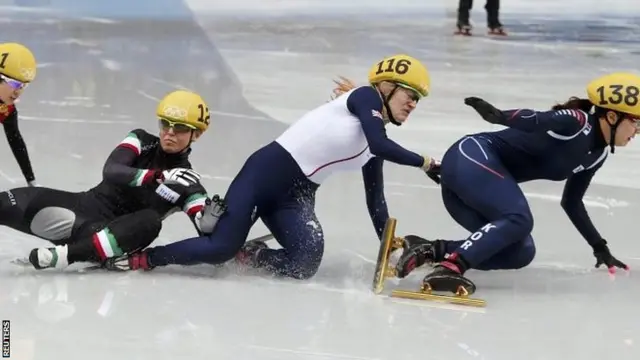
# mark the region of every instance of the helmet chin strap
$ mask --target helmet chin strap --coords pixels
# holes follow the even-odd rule
[[[386,111],[388,119],[389,122],[397,126],[401,126],[403,124],[399,122],[394,118],[388,101],[393,95],[399,87],[396,83],[394,87],[392,90],[389,94],[389,95],[385,97],[379,89],[380,93],[380,94],[383,101],[383,105]]]
[[[616,111],[617,119],[617,121],[613,124],[610,123],[608,118],[607,117],[607,122],[610,127],[610,134],[609,143],[612,155],[613,154],[615,153],[615,138],[617,129],[621,122],[623,118],[621,113]]]

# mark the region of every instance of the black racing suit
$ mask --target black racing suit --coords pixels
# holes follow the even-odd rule
[[[25,142],[19,129],[18,122],[18,113],[14,105],[8,105],[0,103],[0,124],[3,124],[7,141],[27,183],[34,182],[35,178]]]
[[[41,187],[22,187],[0,193],[0,224],[49,241],[57,245],[68,245],[68,264],[78,261],[102,261],[108,258],[122,255],[148,246],[159,235],[162,220],[174,212],[181,210],[188,214],[195,226],[195,215],[203,208],[207,195],[202,185],[198,184],[187,187],[175,184],[158,184],[162,170],[177,168],[192,168],[188,158],[191,148],[179,154],[168,154],[161,149],[158,137],[138,129],[132,131],[111,153],[103,167],[103,181],[90,190],[76,193]]]

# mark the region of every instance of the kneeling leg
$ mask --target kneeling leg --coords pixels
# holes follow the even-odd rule
[[[471,267],[477,270],[501,270],[518,269],[526,266],[532,261],[535,256],[535,245],[532,237],[529,233],[524,239],[515,242],[507,246],[487,259]],[[490,222],[490,221],[477,211],[463,203],[459,197],[445,187],[442,187],[442,193],[443,201],[446,209],[455,221],[467,230],[473,233]],[[463,240],[446,241],[444,246],[447,254],[452,253],[468,241],[468,239]]]
[[[162,223],[160,215],[153,210],[147,209],[122,216],[108,223],[95,223],[84,226],[74,235],[71,244],[63,245],[52,248],[43,248],[33,249],[30,254],[29,259],[33,266],[38,269],[49,268],[63,268],[75,262],[101,262],[109,258],[116,257],[137,251],[150,245],[157,237],[161,231]]]
[[[262,219],[282,248],[277,250],[265,248],[258,251],[255,255],[254,262],[255,266],[263,268],[277,275],[300,279],[308,279],[314,276],[319,268],[324,253],[324,238],[322,228],[316,216],[312,205],[302,206],[295,205],[276,210]]]

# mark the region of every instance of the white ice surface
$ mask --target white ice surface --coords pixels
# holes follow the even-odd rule
[[[317,211],[327,239],[323,264],[315,279],[304,282],[271,279],[230,269],[215,270],[207,266],[165,268],[146,273],[123,274],[38,272],[9,265],[8,261],[46,243],[5,228],[0,228],[0,318],[12,320],[13,359],[232,359],[261,360],[380,359],[513,360],[599,359],[634,360],[640,358],[637,297],[640,285],[633,273],[610,280],[605,271],[593,269],[593,256],[559,207],[561,184],[544,182],[525,184],[535,218],[536,259],[528,268],[518,271],[469,272],[489,306],[484,310],[375,296],[369,291],[377,247],[358,174],[341,174],[330,180],[318,193]],[[424,5],[404,0],[392,10],[412,9],[412,17],[388,19],[382,26],[359,19],[272,19],[212,18],[213,3],[232,13],[243,7],[279,15],[321,8],[330,14],[343,10],[344,1],[291,1],[231,2],[186,0],[236,76],[249,103],[282,123],[268,123],[276,129],[329,97],[333,76],[346,75],[363,82],[371,62],[388,52],[409,51],[424,59],[432,74],[433,96],[423,102],[404,128],[388,130],[392,138],[413,149],[438,156],[461,135],[490,128],[461,103],[466,95],[481,95],[503,106],[547,107],[570,96],[583,94],[584,83],[596,75],[614,69],[638,71],[640,59],[632,44],[543,42],[524,36],[500,43],[486,38],[452,39],[450,35],[454,5],[438,1]],[[82,49],[87,58],[98,59],[96,67],[88,69],[64,52],[44,55],[40,84],[28,89],[21,104],[21,124],[40,184],[71,190],[84,190],[99,181],[102,164],[111,148],[133,127],[153,128],[150,115],[161,92],[190,82],[195,63],[165,68],[160,55],[147,68],[161,73],[136,72],[133,81],[109,80],[143,56],[124,44],[128,36],[116,38],[79,30],[61,41],[67,49]],[[584,201],[598,227],[611,244],[614,253],[633,267],[640,265],[640,251],[635,224],[639,206],[637,161],[640,155],[637,143],[612,155]],[[391,165],[386,166],[386,193],[392,216],[399,218],[399,234],[415,233],[429,237],[460,238],[466,233],[449,218],[440,200],[439,189],[414,171]],[[248,153],[261,144],[242,141],[244,134],[252,139],[257,125],[269,121],[259,115],[222,110],[216,116],[231,121],[217,126],[194,149],[194,164],[205,176],[205,184],[211,193],[223,192]],[[620,34],[638,34],[638,9],[634,1],[526,1],[504,2],[505,24],[580,18],[596,22],[598,13],[633,15]],[[194,235],[185,216],[175,215],[165,222],[158,245]],[[20,172],[8,150],[0,163],[0,189],[23,185]],[[145,38],[150,50],[169,56],[174,49],[161,41],[169,32],[160,31]],[[425,271],[418,271],[403,282],[390,281],[389,288],[416,288]],[[481,3],[473,12],[478,28],[483,30]],[[190,59],[201,49],[195,48],[180,53]],[[390,2],[369,1],[378,11]],[[258,223],[251,235],[264,234],[264,226]],[[425,8],[424,22],[414,13]],[[225,153],[214,153],[218,141]],[[4,139],[0,139],[0,148],[8,149]]]

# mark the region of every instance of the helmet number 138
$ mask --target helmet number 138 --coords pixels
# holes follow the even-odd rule
[[[617,105],[623,103],[628,106],[634,106],[638,104],[640,94],[640,90],[638,87],[630,85],[629,86],[613,84],[611,85],[598,87],[597,90],[600,98],[599,105],[603,105],[612,104]]]

